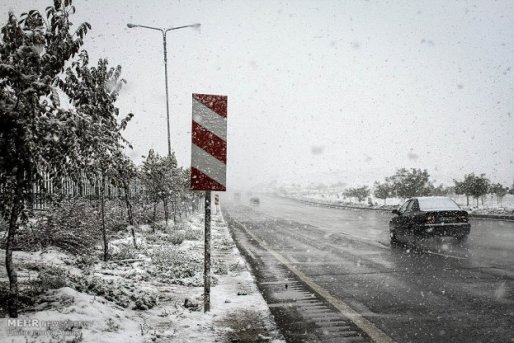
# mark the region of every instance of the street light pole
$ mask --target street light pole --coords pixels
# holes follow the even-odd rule
[[[127,26],[129,28],[137,28],[137,27],[149,29],[159,31],[162,33],[163,41],[164,62],[165,70],[165,79],[166,101],[166,106],[167,128],[168,156],[171,156],[171,149],[170,126],[169,103],[168,79],[167,58],[167,43],[166,36],[169,31],[175,30],[183,28],[198,28],[202,25],[198,23],[194,24],[175,27],[167,28],[167,29],[148,26],[128,23]]]
[[[168,148],[168,156],[171,156],[171,150],[170,129],[169,107],[168,83],[168,79],[167,60],[167,46],[166,35],[167,31],[162,31],[163,35],[163,44],[164,58],[165,74],[165,78],[166,100],[166,104],[167,122],[167,126]]]

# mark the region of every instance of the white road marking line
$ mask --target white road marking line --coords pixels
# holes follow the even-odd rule
[[[334,297],[326,290],[314,282],[315,281],[294,267],[285,257],[264,245],[263,242],[252,233],[242,224],[236,220],[233,219],[244,231],[280,262],[284,265],[317,293],[349,319],[358,327],[362,330],[376,343],[395,343],[395,341],[356,311],[343,301]]]

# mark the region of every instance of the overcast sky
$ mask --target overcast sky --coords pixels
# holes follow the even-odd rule
[[[151,147],[163,155],[167,153],[164,72],[162,40],[159,32],[143,29],[128,29],[127,22],[162,27],[201,23],[201,30],[183,29],[168,33],[168,56],[172,144],[181,165],[190,166],[191,93],[228,95],[228,189],[232,189],[275,180],[297,182],[343,182],[353,185],[368,183],[392,174],[399,167],[426,168],[437,181],[447,183],[470,172],[486,173],[491,180],[511,186],[514,176],[514,1],[244,1],[132,1],[74,0],[77,14],[71,18],[75,25],[86,20],[93,26],[84,43],[92,61],[105,56],[112,65],[121,64],[127,83],[117,103],[123,113],[133,112],[135,117],[124,135],[135,145],[131,155],[137,162]],[[29,9],[44,9],[52,1],[3,0],[0,5],[3,26],[11,9],[18,15]]]

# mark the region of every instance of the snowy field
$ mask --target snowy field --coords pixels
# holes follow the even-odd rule
[[[86,257],[77,258],[53,249],[31,253],[25,252],[15,252],[14,256],[18,271],[22,294],[37,292],[32,288],[43,287],[42,291],[31,305],[26,305],[16,322],[6,318],[0,319],[0,342],[124,342],[230,342],[235,340],[249,342],[282,342],[270,312],[256,286],[254,279],[238,251],[220,214],[214,214],[212,222],[213,284],[211,291],[211,312],[203,313],[203,221],[197,214],[174,227],[167,227],[162,223],[155,232],[148,226],[140,227],[137,234],[138,248],[132,247],[129,232],[124,232],[116,239],[111,241],[112,260],[106,263]],[[5,265],[0,268],[0,282],[6,283]],[[4,261],[4,251],[0,257]]]

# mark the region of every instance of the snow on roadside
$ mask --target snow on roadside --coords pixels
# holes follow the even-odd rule
[[[51,264],[67,270],[77,278],[69,286],[47,291],[35,306],[34,311],[21,313],[16,323],[7,318],[0,319],[0,342],[60,342],[64,336],[68,342],[217,342],[230,341],[229,337],[236,337],[241,327],[237,321],[244,316],[251,316],[250,324],[244,324],[243,330],[255,330],[255,342],[283,342],[282,337],[278,331],[268,307],[258,290],[254,279],[238,251],[220,214],[212,214],[212,238],[213,286],[211,290],[211,311],[207,313],[202,312],[203,304],[203,235],[194,239],[193,235],[203,231],[203,220],[200,215],[191,216],[181,227],[186,239],[179,244],[170,244],[170,237],[183,234],[174,229],[154,234],[145,228],[138,233],[138,249],[130,250],[131,238],[127,236],[112,241],[110,245],[113,252],[118,253],[129,250],[134,257],[117,262],[97,263],[86,273],[70,263],[73,258],[61,252],[52,250],[46,253],[15,252],[15,261]],[[166,263],[185,262],[178,271],[166,268]],[[53,327],[44,326],[55,322]],[[187,298],[188,307],[184,306]]]
[[[374,205],[370,206],[367,202],[355,202],[350,198],[345,198],[338,193],[330,193],[307,191],[301,192],[279,194],[285,197],[303,201],[308,201],[328,205],[340,205],[358,208],[366,208],[383,209],[387,210],[396,208],[404,202],[404,199],[396,198],[387,198],[387,205],[383,205],[383,200],[370,196]],[[453,194],[449,196],[454,200],[465,210],[471,214],[490,215],[505,215],[514,216],[514,195],[508,194],[504,197],[501,206],[495,196],[490,194],[486,195],[483,200],[479,200],[479,207],[476,206],[476,199],[470,198],[470,205],[467,206],[466,196]]]

